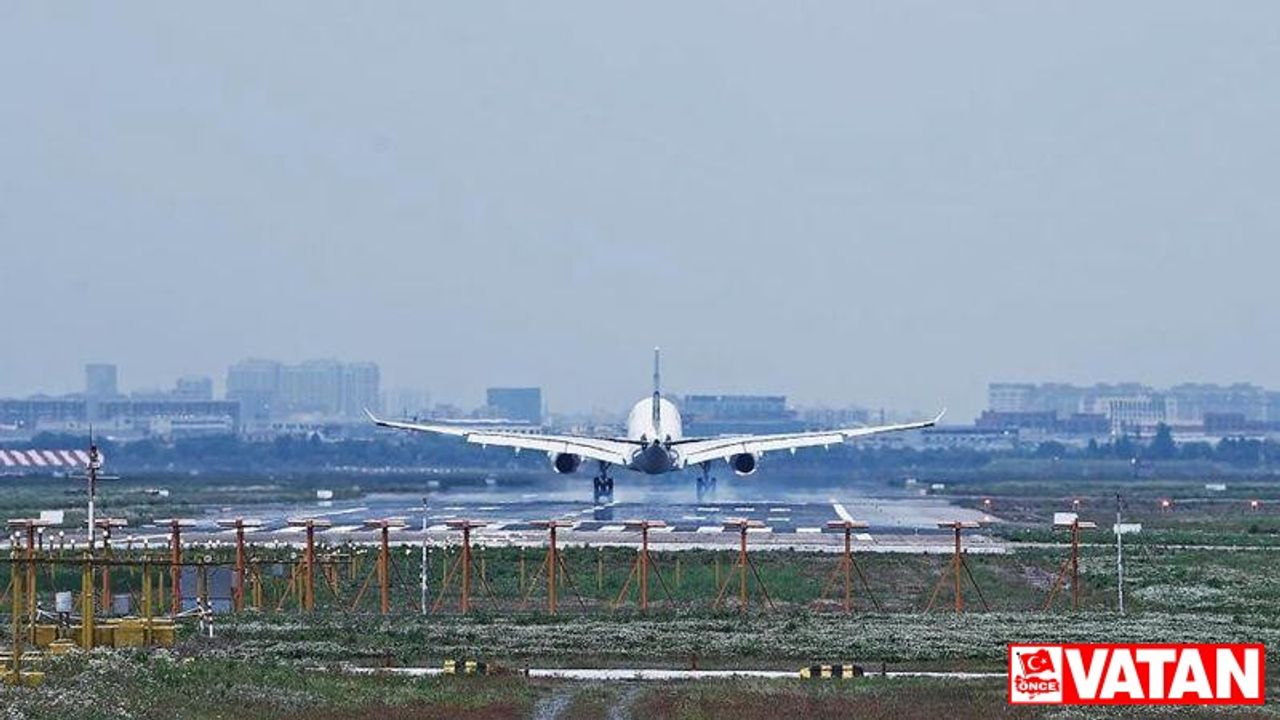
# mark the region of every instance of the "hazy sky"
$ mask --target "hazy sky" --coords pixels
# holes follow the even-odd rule
[[[119,362],[125,389],[204,372],[222,382],[226,365],[242,357],[372,359],[382,364],[385,386],[425,386],[436,400],[476,405],[488,384],[543,384],[552,410],[619,408],[648,391],[651,346],[662,344],[672,391],[785,392],[799,402],[977,413],[991,379],[1253,381],[1280,388],[1280,4],[1273,2],[721,2],[91,3],[2,0],[0,17],[0,395],[79,390],[85,360]]]

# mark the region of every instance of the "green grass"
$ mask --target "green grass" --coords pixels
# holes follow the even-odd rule
[[[406,678],[398,676],[356,676],[325,668],[309,668],[265,662],[237,662],[219,658],[98,652],[69,656],[47,664],[46,682],[38,688],[0,687],[0,707],[7,717],[37,720],[160,719],[232,720],[241,718],[355,720],[531,718],[555,706],[570,720],[606,718],[618,710],[640,718],[761,720],[775,717],[954,718],[961,720],[987,718],[1210,717],[1276,717],[1275,705],[1258,708],[1110,708],[1012,707],[1006,704],[1003,680],[896,679],[871,677],[839,680],[765,680],[731,679],[688,682],[601,684],[527,679],[523,676]],[[1274,676],[1268,692],[1276,693]]]
[[[269,662],[248,662],[196,656],[177,657],[164,653],[100,653],[74,654],[46,664],[46,681],[39,689],[0,688],[0,705],[14,718],[239,718],[312,716],[320,710],[339,718],[350,712],[373,718],[375,710],[431,709],[436,717],[503,717],[528,715],[539,692],[522,678],[489,677],[412,679],[377,676],[355,676]]]
[[[347,662],[368,665],[436,665],[446,659],[475,658],[510,667],[545,665],[591,667],[659,665],[665,667],[762,667],[791,670],[816,662],[858,662],[875,667],[1002,668],[1006,643],[1040,641],[1079,642],[1263,642],[1280,653],[1280,619],[1270,615],[1141,614],[1122,616],[1086,612],[1078,615],[1017,613],[837,615],[796,611],[752,616],[565,617],[556,619],[531,615],[401,618],[391,621],[329,617],[307,621],[248,621],[221,627],[218,640],[191,640],[182,652],[254,662],[266,659],[307,664]]]

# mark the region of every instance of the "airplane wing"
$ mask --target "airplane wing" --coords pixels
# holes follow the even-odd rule
[[[523,433],[438,424],[428,424],[380,419],[366,409],[366,414],[374,424],[382,427],[455,436],[460,437],[471,443],[507,447],[519,450],[524,449],[553,453],[566,453],[618,465],[627,465],[637,447],[634,443],[609,439],[579,436]]]
[[[686,466],[746,453],[758,455],[779,450],[792,450],[806,447],[834,445],[856,438],[879,434],[931,427],[939,422],[945,413],[945,409],[931,420],[900,424],[797,433],[734,436],[693,441],[676,445]]]

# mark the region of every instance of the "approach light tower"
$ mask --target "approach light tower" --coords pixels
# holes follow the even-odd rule
[[[88,550],[91,554],[95,546],[95,530],[98,525],[95,521],[96,487],[99,480],[113,480],[119,478],[115,476],[106,476],[101,474],[103,463],[102,456],[95,441],[93,432],[91,428],[88,462],[85,467],[84,479],[86,480],[88,497],[87,502]]]

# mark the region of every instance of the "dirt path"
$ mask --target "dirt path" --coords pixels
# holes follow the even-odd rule
[[[614,705],[610,708],[607,716],[607,720],[631,720],[632,716],[631,707],[640,690],[639,685],[631,685],[620,695]]]
[[[558,688],[550,695],[542,699],[535,705],[532,716],[533,720],[555,720],[561,716],[568,707],[572,698],[572,687]]]

